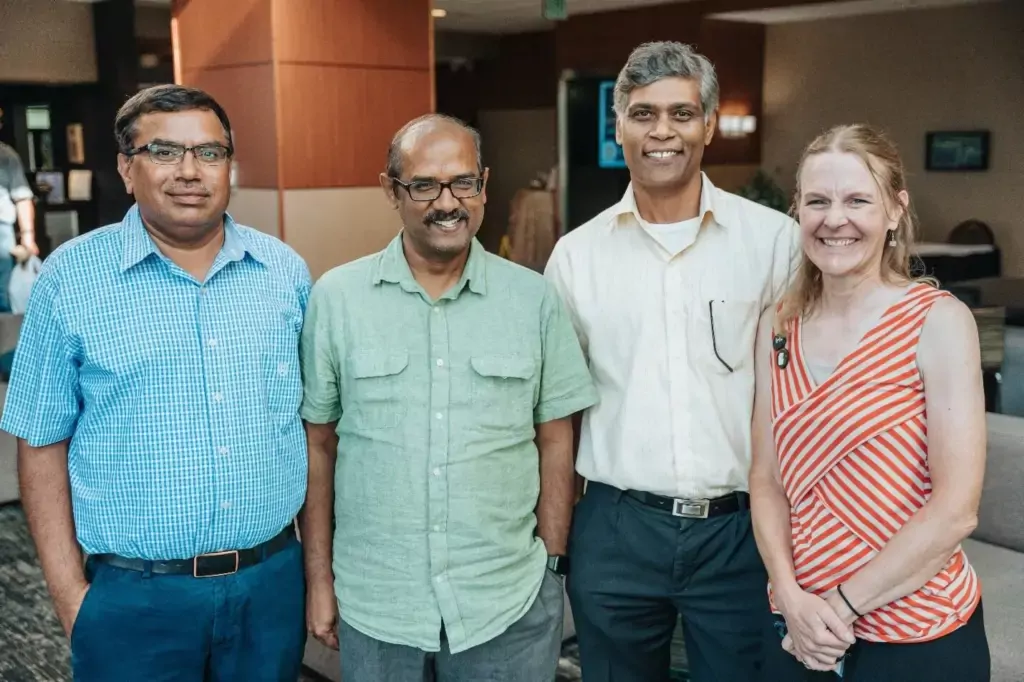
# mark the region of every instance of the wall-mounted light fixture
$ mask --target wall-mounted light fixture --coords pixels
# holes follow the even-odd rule
[[[440,8],[433,8],[431,11],[431,17],[438,19],[445,18],[447,15],[447,10]]]
[[[755,116],[749,115],[721,115],[719,118],[719,127],[723,137],[730,138],[742,138],[752,133],[756,130],[757,120]]]

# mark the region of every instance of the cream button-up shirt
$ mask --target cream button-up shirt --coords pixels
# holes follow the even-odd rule
[[[750,427],[754,389],[753,355],[758,318],[785,292],[799,252],[798,226],[788,216],[714,187],[702,172],[701,221],[692,238],[679,241],[676,253],[669,252],[642,227],[631,184],[621,201],[557,241],[545,273],[565,301],[598,389],[599,403],[584,413],[577,469],[585,480],[679,498],[712,498],[747,488],[750,459]]]

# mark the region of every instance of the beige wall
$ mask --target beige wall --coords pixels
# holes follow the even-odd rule
[[[885,128],[900,146],[909,174],[910,190],[927,240],[943,240],[956,223],[970,217],[990,223],[1003,250],[1004,273],[1024,276],[1024,39],[1024,1],[1008,0],[1000,3],[771,26],[767,32],[763,156],[764,167],[790,192],[796,163],[804,146],[819,132],[838,122],[868,122]],[[925,134],[928,130],[987,129],[991,131],[990,171],[980,173],[936,173],[924,171]]]
[[[387,202],[382,189],[378,187],[285,190],[283,194],[284,241],[305,258],[314,281],[331,268],[377,251],[385,247],[400,230],[400,218]]]
[[[253,228],[270,235],[280,238],[279,212],[279,190],[272,189],[236,188],[232,190],[232,194],[228,210],[229,214],[240,224]]]
[[[68,83],[94,82],[97,78],[91,5],[85,3],[69,2],[65,0],[0,0],[0,82]]]

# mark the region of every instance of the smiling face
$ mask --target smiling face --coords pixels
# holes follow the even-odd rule
[[[907,193],[903,190],[891,199],[885,195],[870,168],[858,154],[843,152],[827,151],[807,157],[799,176],[799,220],[804,252],[823,275],[833,277],[873,275],[881,273],[883,252],[887,247],[888,231],[897,229],[903,212],[908,203]]]
[[[401,146],[402,160],[399,182],[385,174],[381,175],[381,184],[390,202],[399,211],[406,235],[413,248],[424,260],[449,261],[467,252],[482,223],[486,198],[485,188],[488,170],[478,168],[476,147],[470,132],[444,121],[422,123],[407,132]]]
[[[143,151],[131,157],[119,155],[118,166],[127,191],[134,196],[146,225],[169,242],[182,245],[202,242],[221,225],[230,197],[230,161],[226,159],[210,162],[207,156],[196,150],[206,161],[201,163],[191,151],[174,163],[162,163],[166,154]],[[141,115],[135,123],[133,146],[137,148],[152,143],[165,143],[190,147],[207,144],[231,145],[216,114],[206,108],[171,112],[154,112]]]
[[[630,94],[625,112],[616,119],[616,140],[622,145],[625,158],[633,183],[647,189],[677,188],[686,186],[699,174],[704,148],[712,140],[717,116],[713,113],[706,119],[701,103],[699,82],[694,79],[670,77],[633,90]]]

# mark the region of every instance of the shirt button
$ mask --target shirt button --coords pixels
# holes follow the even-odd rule
[[[289,365],[287,363],[281,362],[277,368],[278,374],[283,376],[287,373]]]
[[[215,392],[212,396],[213,400],[216,402],[221,402],[223,399],[223,394],[219,392]]]
[[[437,412],[435,416],[436,418],[436,419],[440,420],[443,419],[443,413],[439,412]]]
[[[213,348],[217,346],[217,339],[213,338],[212,338],[208,340],[208,343],[209,347]]]
[[[445,580],[446,579],[444,575],[440,575],[436,577],[436,582],[441,583],[443,583]]]
[[[440,476],[441,473],[440,468],[435,468],[433,471],[434,476]]]
[[[439,313],[440,311],[440,307],[435,305],[432,309],[435,314]]]
[[[433,529],[434,529],[435,532],[440,532],[441,528],[439,525],[435,525]]]
[[[225,455],[229,454],[229,448],[228,448],[224,446],[220,446],[218,449],[218,453],[221,455]]]
[[[229,501],[222,501],[221,506],[221,508],[226,509],[230,508],[232,503]]]
[[[444,363],[443,359],[438,358],[436,361],[437,366],[441,367],[442,365],[443,367]]]

